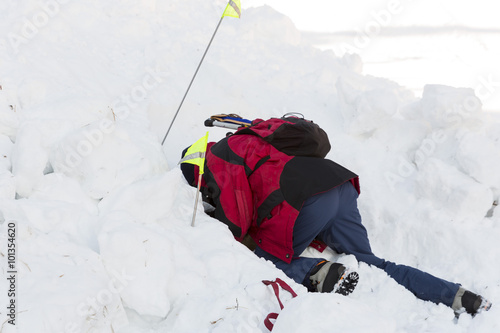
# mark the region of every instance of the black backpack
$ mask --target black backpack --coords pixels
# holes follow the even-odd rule
[[[253,121],[251,126],[238,129],[233,135],[239,135],[246,134],[258,136],[285,154],[293,156],[303,156],[324,158],[330,150],[331,146],[326,132],[313,122],[299,117],[286,115],[281,118],[272,118],[268,120],[257,119]]]

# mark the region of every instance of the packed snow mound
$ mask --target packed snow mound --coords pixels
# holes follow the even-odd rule
[[[9,229],[15,226],[17,250],[16,331],[22,332],[266,332],[263,321],[270,312],[281,312],[273,291],[260,281],[282,278],[299,294],[296,298],[280,293],[285,306],[274,327],[277,332],[347,329],[352,332],[380,331],[387,332],[499,332],[498,307],[473,319],[463,314],[456,323],[451,309],[419,300],[378,269],[357,262],[352,256],[308,249],[307,255],[337,259],[358,269],[361,279],[352,296],[312,294],[235,240],[226,226],[204,214],[200,204],[197,208],[196,226],[191,226],[195,192],[184,180],[177,164],[182,150],[207,132],[203,120],[215,113],[237,113],[248,119],[278,117],[287,112],[300,112],[324,128],[333,144],[329,157],[360,175],[362,192],[359,207],[375,253],[389,260],[411,265],[456,282],[495,301],[500,299],[500,280],[496,265],[500,260],[500,219],[497,206],[500,194],[500,122],[481,110],[481,101],[470,88],[427,85],[421,99],[390,80],[362,75],[362,62],[358,55],[337,56],[312,48],[288,18],[268,7],[246,9],[240,19],[225,18],[164,146],[160,144],[227,2],[223,1],[107,1],[29,1],[0,3],[0,268],[0,323],[2,332],[12,330],[6,308],[8,297],[7,249]],[[210,141],[225,137],[227,130],[210,128]]]

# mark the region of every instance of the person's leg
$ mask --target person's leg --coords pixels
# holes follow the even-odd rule
[[[260,257],[273,262],[278,269],[282,270],[285,274],[296,282],[305,286],[310,290],[312,290],[312,287],[309,281],[306,281],[305,277],[309,275],[307,274],[320,262],[324,259],[315,258],[297,257],[293,258],[290,264],[272,255],[257,247],[255,250],[255,254]]]
[[[294,257],[289,264],[271,255],[257,246],[255,252],[258,256],[271,261],[288,276],[293,279],[298,283],[305,285],[308,289],[312,289],[308,276],[312,269],[320,262],[325,260],[320,258],[314,258],[298,257],[326,226],[338,210],[338,187],[328,192],[319,194],[306,200],[302,207],[298,217],[295,222],[293,232],[293,241]]]
[[[394,262],[385,261],[383,265],[378,268],[382,269],[397,282],[405,287],[413,293],[417,297],[423,300],[430,301],[437,303],[442,303],[450,307],[452,306],[456,294],[460,286],[459,284],[450,282],[436,277],[430,274],[409,266],[395,264]]]
[[[357,198],[358,194],[354,188],[349,182],[340,186],[338,199],[339,209],[337,215],[330,222],[328,226],[319,236],[324,242],[335,250],[340,253],[353,254],[358,260],[382,269],[397,282],[405,287],[421,299],[444,304],[451,306],[460,284],[448,282],[409,266],[401,265],[396,264],[377,257],[372,252],[366,230],[362,224],[360,215],[357,206]]]

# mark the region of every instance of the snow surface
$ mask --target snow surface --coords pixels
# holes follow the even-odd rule
[[[496,207],[500,194],[500,122],[496,115],[482,112],[481,102],[471,88],[425,85],[422,98],[386,79],[361,75],[362,61],[356,54],[337,58],[333,53],[313,48],[289,19],[267,6],[247,9],[240,20],[227,18],[223,22],[195,82],[163,147],[160,143],[220,17],[226,1],[106,1],[5,1],[0,4],[0,234],[1,238],[0,332],[21,332],[266,332],[263,322],[268,313],[280,310],[271,288],[260,281],[281,277],[300,295],[293,299],[282,290],[284,305],[273,332],[500,332],[500,274],[500,215]],[[375,253],[384,258],[414,266],[462,285],[493,300],[492,310],[474,317],[463,315],[456,321],[450,308],[419,300],[379,270],[360,263],[358,269],[361,279],[357,289],[348,297],[335,294],[312,294],[235,241],[226,226],[204,214],[200,204],[195,227],[190,227],[195,191],[185,183],[177,164],[182,149],[205,134],[204,119],[215,113],[237,113],[248,118],[280,116],[293,110],[320,124],[328,133],[333,147],[328,157],[360,174],[362,190],[359,205]],[[7,224],[16,222],[18,255],[16,328],[6,322],[7,286]],[[329,251],[322,255],[358,267],[354,258]],[[210,129],[211,142],[224,137],[224,129]],[[310,248],[305,255],[320,256]]]

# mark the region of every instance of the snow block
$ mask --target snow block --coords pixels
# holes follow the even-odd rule
[[[165,170],[166,163],[159,144],[140,132],[136,133],[133,126],[117,123],[107,118],[103,118],[88,125],[60,140],[52,150],[51,159],[51,164],[55,172],[60,172],[78,181],[82,186],[84,190],[91,198],[100,199],[106,196],[115,189],[145,178]]]
[[[175,254],[174,250],[175,242],[155,227],[150,228],[127,221],[123,214],[111,214],[102,219],[105,224],[99,236],[99,244],[102,258],[108,272],[119,272],[128,276],[127,280],[120,290],[120,296],[127,308],[132,309],[141,315],[156,317],[159,320],[167,315],[171,308],[171,303],[167,295],[168,284],[175,285],[175,289],[184,285],[176,280],[176,271],[174,261]]]
[[[327,331],[344,332],[397,332],[395,321],[387,316],[381,316],[362,300],[356,299],[335,294],[320,294],[310,293],[286,303],[283,310],[281,311],[273,329],[274,333],[303,332],[323,332]],[[352,312],[357,313],[359,317],[364,319],[355,321],[346,320]],[[329,322],[335,322],[332,326],[324,325]]]
[[[436,210],[445,210],[456,221],[471,220],[476,222],[480,221],[485,217],[493,202],[493,193],[489,187],[479,183],[470,177],[460,171],[455,167],[435,158],[431,157],[419,166],[416,184],[417,195],[432,202]]]
[[[418,118],[422,117],[434,126],[441,127],[447,127],[456,124],[460,124],[466,120],[475,117],[482,109],[482,103],[476,96],[472,88],[458,88],[441,85],[425,85],[420,105],[421,109],[419,113],[412,116]]]
[[[301,35],[290,18],[280,13],[269,6],[266,5],[258,8],[249,8],[245,12],[245,20],[248,20],[248,24],[252,25],[251,35],[242,36],[245,38],[257,39],[261,42],[276,43],[277,39],[281,43],[296,46],[300,44],[301,40]]]
[[[490,187],[500,189],[500,172],[498,172],[500,164],[500,147],[491,140],[479,133],[469,131],[459,139],[456,159],[459,165],[464,171],[467,174],[477,181]]]
[[[18,332],[38,332],[42,333],[63,332],[110,332],[118,330],[128,323],[119,295],[115,291],[119,286],[115,278],[107,273],[97,253],[66,240],[64,236],[54,234],[48,235],[33,228],[28,223],[19,221],[16,225],[17,231],[17,242],[23,246],[19,253],[17,278],[23,283],[18,283],[19,291],[17,296],[19,309],[17,316]],[[0,228],[2,234],[6,232],[6,222]]]
[[[14,139],[16,135],[19,124],[18,116],[17,116],[14,105],[10,106],[6,105],[4,101],[0,100],[0,133],[8,136],[12,139]],[[0,93],[0,98],[2,96]]]
[[[14,177],[9,171],[0,169],[0,199],[15,199],[16,189],[16,185]]]
[[[97,201],[92,199],[85,193],[83,191],[79,183],[75,180],[60,173],[51,173],[42,177],[35,187],[33,189],[30,198],[35,199],[63,202],[76,205],[80,208],[92,215],[97,215],[98,211],[96,205]]]
[[[44,128],[42,121],[28,121],[23,124],[19,130],[17,135],[15,144],[12,151],[12,172],[16,179],[16,187],[17,193],[23,197],[28,197],[37,183],[43,177],[48,161],[48,152],[47,148],[43,146],[44,138],[41,128]]]
[[[5,170],[11,170],[11,154],[13,146],[13,144],[11,140],[7,136],[0,134],[0,171]]]
[[[349,133],[356,135],[369,135],[374,131],[385,126],[387,122],[397,114],[400,105],[404,99],[399,96],[399,91],[400,87],[389,81],[383,80],[374,80],[361,83],[361,77],[352,76],[350,77],[340,77],[337,81],[336,85],[339,98],[342,115],[348,128]]]

